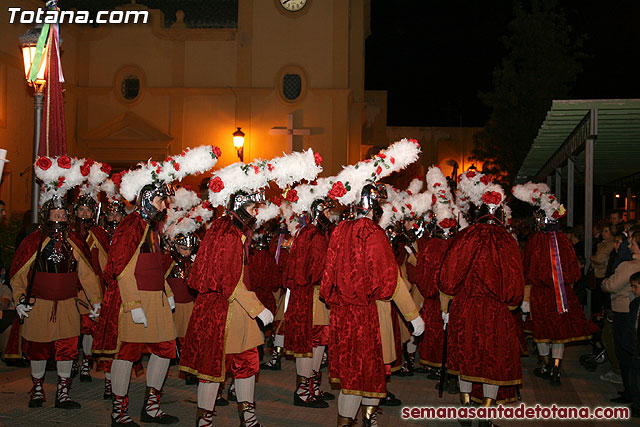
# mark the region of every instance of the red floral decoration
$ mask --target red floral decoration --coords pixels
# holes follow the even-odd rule
[[[173,164],[174,169],[177,171],[181,170],[180,169],[180,164],[176,162],[176,163]]]
[[[341,181],[336,181],[338,182],[334,183],[328,195],[333,199],[336,199],[343,196],[347,193],[347,191],[344,185]]]
[[[492,191],[488,191],[482,195],[482,201],[487,204],[497,205],[500,204],[500,203],[502,199],[502,195],[498,192]]]
[[[66,155],[59,157],[57,160],[58,166],[64,169],[70,169],[71,165],[71,159],[67,156]]]
[[[259,167],[255,165],[252,165],[255,175],[256,173],[257,175],[260,171]]]
[[[318,152],[314,153],[314,158],[316,165],[320,165],[321,164],[323,160],[322,156],[318,153],[316,153]]]
[[[395,164],[395,159],[396,158],[392,157],[390,159],[391,164]]]
[[[115,185],[119,187],[121,185],[122,177],[122,173],[116,173],[111,178]]]
[[[271,200],[272,203],[279,207],[281,206],[282,202],[282,198],[279,196],[274,196]]]
[[[214,154],[218,159],[221,155],[221,151],[219,147],[215,146],[213,146],[213,152]]]
[[[386,155],[383,153],[379,153],[378,156],[379,158],[384,159],[386,158]]]
[[[81,175],[86,177],[87,176],[89,175],[91,167],[91,164],[87,164],[87,162],[85,162],[80,168]]]
[[[202,207],[205,209],[209,210],[213,210],[213,207],[209,201],[205,201],[202,203]]]
[[[437,224],[442,228],[445,229],[456,227],[457,223],[456,219],[452,218],[446,218],[442,220]]]
[[[101,171],[108,175],[111,173],[111,166],[107,163],[103,163],[101,167]]]
[[[484,174],[481,178],[480,176],[480,182],[481,182],[486,185],[488,185],[491,181],[489,176],[485,175]]]
[[[47,170],[52,166],[52,162],[51,161],[48,157],[39,157],[36,162],[36,164],[39,168],[43,170]]]
[[[378,166],[376,170],[376,174],[379,175],[381,174],[382,170],[381,166]]]
[[[433,193],[432,195],[432,206],[436,204],[437,200],[436,196]]]
[[[65,178],[64,176],[60,176],[59,178],[58,176],[58,182],[57,180],[56,188],[60,188],[64,183],[65,182]]]
[[[224,183],[220,177],[217,176],[210,180],[208,185],[210,190],[215,193],[218,193],[224,189],[225,187]]]
[[[201,223],[203,220],[201,216],[199,215],[195,218],[196,222]]]
[[[297,195],[297,191],[292,189],[287,192],[286,197],[287,200],[292,203],[297,201],[299,198]]]
[[[475,171],[470,170],[465,173],[465,174],[467,178],[471,179],[475,177],[476,175]]]
[[[272,164],[271,163],[267,163],[268,172],[269,170],[270,172],[274,170],[274,168]]]

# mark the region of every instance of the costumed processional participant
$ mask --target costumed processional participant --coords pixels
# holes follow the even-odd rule
[[[69,208],[66,198],[67,192],[85,181],[80,169],[84,161],[64,155],[56,158],[40,157],[34,166],[36,176],[42,186],[40,195],[39,228],[27,237],[18,248],[14,257],[10,274],[16,310],[22,324],[13,330],[20,335],[13,342],[20,346],[16,353],[25,355],[30,362],[33,386],[30,392],[29,407],[41,407],[46,400],[43,385],[47,361],[52,356],[56,361],[58,381],[55,403],[55,408],[72,409],[80,408],[80,404],[69,397],[73,361],[78,358],[78,342],[81,331],[81,314],[89,313],[92,318],[97,317],[100,311],[101,292],[98,278],[91,265],[91,256],[84,239],[69,229]]]
[[[106,250],[108,259],[108,254],[116,228],[127,214],[124,202],[119,192],[122,173],[116,173],[102,183],[100,189],[105,195],[106,201],[103,218],[104,228],[108,237],[107,246],[103,248]],[[103,399],[108,401],[112,398],[111,375],[111,366],[113,361],[112,357],[102,358],[100,352],[94,355],[98,360],[98,369],[103,369],[105,377]],[[105,293],[108,282],[101,276],[102,295],[106,294]],[[99,325],[94,325],[94,334]],[[101,265],[102,271],[106,265]],[[92,351],[95,351],[95,346]]]
[[[276,301],[276,311],[274,315],[274,320],[272,328],[273,338],[273,350],[271,359],[261,365],[261,369],[274,370],[281,370],[281,360],[284,355],[285,329],[285,309],[286,289],[283,287],[282,278],[286,270],[289,258],[289,254],[292,244],[295,235],[300,226],[297,215],[293,211],[289,200],[276,196],[272,201],[280,207],[280,226],[277,233],[271,241],[270,248],[275,260],[281,279],[281,287],[273,294]]]
[[[193,149],[187,149],[180,155],[172,156],[161,162],[149,161],[128,172],[122,176],[120,191],[124,199],[136,202],[136,211],[128,215],[118,226],[114,235],[104,276],[108,283],[102,314],[96,331],[94,352],[100,352],[102,356],[112,355],[111,378],[113,395],[112,426],[138,426],[128,414],[128,390],[132,366],[148,348],[151,353],[146,373],[146,390],[140,418],[142,422],[153,422],[165,424],[178,423],[177,417],[164,413],[160,407],[161,391],[171,359],[176,357],[176,334],[172,314],[175,304],[174,296],[165,278],[162,262],[160,227],[165,214],[167,199],[173,195],[171,183],[192,174],[203,173],[214,166],[221,152],[216,147],[203,146]]]
[[[213,422],[213,412],[220,383],[224,383],[227,371],[233,374],[239,416],[242,426],[257,426],[254,395],[256,375],[259,371],[258,346],[264,344],[257,319],[265,326],[273,321],[273,314],[260,302],[255,293],[248,290],[244,278],[257,206],[265,201],[264,189],[271,180],[282,189],[302,180],[314,180],[322,169],[316,162],[312,150],[269,160],[259,160],[248,164],[236,163],[215,172],[209,182],[209,200],[213,207],[224,206],[227,212],[211,224],[200,245],[199,252],[188,278],[188,286],[198,292],[190,322],[187,331],[179,369],[199,377],[196,426],[210,426]]]
[[[459,376],[460,398],[462,405],[469,405],[474,384],[482,387],[483,406],[496,404],[499,388],[515,386],[522,384],[522,373],[515,320],[510,310],[515,310],[522,301],[524,290],[524,279],[518,243],[506,229],[504,216],[505,196],[501,187],[491,182],[488,176],[471,170],[459,175],[459,188],[478,210],[475,224],[459,232],[450,244],[440,269],[440,295],[443,320],[448,329],[448,341],[447,366],[450,372]],[[482,425],[492,425],[490,420],[481,420]]]
[[[168,250],[163,259],[163,271],[174,296],[175,306],[173,317],[176,333],[176,340],[179,353],[184,345],[184,339],[193,309],[195,298],[195,293],[187,287],[187,279],[196,256],[200,240],[196,232],[212,218],[214,213],[213,208],[208,201],[202,202],[195,191],[182,187],[177,189],[170,205],[164,227],[163,236]],[[197,378],[187,373],[186,384],[197,384]]]
[[[293,212],[299,217],[302,226],[295,235],[284,277],[284,285],[289,295],[285,311],[285,322],[287,333],[285,337],[285,353],[295,357],[297,374],[296,387],[293,398],[294,405],[315,408],[328,408],[327,400],[335,400],[335,395],[320,390],[321,378],[320,370],[325,349],[328,343],[329,323],[329,310],[325,303],[319,299],[320,284],[324,270],[330,230],[332,225],[328,216],[333,202],[327,196],[331,187],[330,178],[320,178],[311,184],[302,184],[287,193],[286,198],[290,201]]]
[[[86,181],[79,186],[79,194],[73,206],[73,231],[79,235],[86,242],[91,255],[90,261],[102,285],[102,272],[106,264],[110,243],[108,234],[105,229],[98,225],[101,212],[101,204],[98,198],[101,188],[111,171],[109,164],[97,162],[91,159],[85,159],[79,170]],[[81,320],[81,327],[83,356],[79,371],[81,382],[92,382],[90,372],[94,329],[97,322],[87,314],[83,314]],[[74,368],[72,372],[72,378],[77,372],[77,362],[74,362]],[[101,297],[103,292],[101,285]]]
[[[545,183],[529,183],[514,186],[512,192],[515,197],[538,208],[534,215],[536,220],[536,231],[528,236],[522,256],[526,285],[522,311],[531,315],[534,342],[537,346],[540,366],[533,371],[536,376],[549,380],[551,385],[560,386],[560,368],[565,343],[590,339],[591,333],[581,305],[572,287],[581,277],[580,267],[573,246],[564,233],[559,231],[558,220],[566,214],[564,206],[559,203]]]
[[[339,224],[332,233],[328,248],[324,275],[321,283],[320,296],[330,308],[329,347],[329,374],[331,381],[339,384],[341,389],[338,399],[338,426],[352,426],[361,404],[364,425],[377,425],[377,411],[380,399],[386,396],[386,378],[390,371],[390,364],[396,358],[391,320],[391,300],[397,305],[406,320],[412,323],[414,335],[420,335],[424,329],[424,324],[402,278],[384,230],[377,224],[382,213],[380,205],[383,195],[375,181],[404,168],[418,159],[420,148],[416,140],[404,140],[395,143],[372,158],[346,167],[335,177],[330,180],[331,186],[328,196],[347,206],[353,206],[353,215]]]

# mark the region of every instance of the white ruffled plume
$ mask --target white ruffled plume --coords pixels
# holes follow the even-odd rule
[[[386,229],[390,225],[395,222],[394,213],[392,209],[393,205],[390,203],[384,203],[381,207],[383,211],[380,219],[378,223],[381,228]]]
[[[422,180],[418,178],[415,178],[410,182],[408,187],[406,191],[409,195],[413,195],[418,194],[421,190],[422,192],[423,184],[424,184]]]
[[[322,171],[322,167],[316,163],[316,157],[312,149],[301,152],[296,152],[269,160],[266,174],[268,175],[269,180],[273,181],[282,189],[304,180],[311,181],[315,180]]]
[[[367,183],[374,183],[383,178],[390,175],[394,172],[401,170],[417,160],[421,151],[419,144],[414,140],[404,139],[393,144],[388,149],[383,150],[371,159],[364,160],[354,165],[345,166],[341,172],[336,176],[332,183],[333,188],[330,194],[344,205],[349,205],[359,202],[362,189]],[[342,192],[342,186],[346,190]]]
[[[165,225],[164,234],[172,241],[176,236],[181,234],[187,236],[192,234],[211,220],[214,212],[210,209],[205,208],[201,203],[187,211],[179,211],[180,217],[174,223],[169,226]]]
[[[84,181],[85,177],[81,174],[80,167],[84,163],[84,159],[80,160],[66,156],[53,157],[39,158],[34,167],[36,176],[41,182],[41,189],[39,201],[40,205],[55,197],[64,197],[68,191],[78,186]],[[46,170],[41,168],[42,164],[47,163],[47,159],[50,165]],[[60,167],[59,161],[64,165],[68,163],[70,167],[66,168]]]
[[[546,193],[550,193],[550,189],[547,185],[543,183],[538,183],[528,182],[524,184],[516,185],[512,188],[512,193],[516,198],[529,204],[535,206],[540,206],[540,198],[542,194]]]
[[[482,196],[486,188],[486,184],[482,183],[480,179],[483,175],[470,169],[459,176],[459,180],[458,187],[464,195],[470,202],[479,207],[483,204],[482,200]]]
[[[257,210],[256,222],[253,228],[257,229],[266,223],[275,218],[280,214],[280,207],[275,204],[271,202],[267,202]]]
[[[133,202],[142,188],[146,185],[152,184],[155,181],[153,177],[158,167],[162,167],[156,161],[154,165],[150,159],[147,163],[139,163],[137,169],[131,170],[122,177],[120,188],[121,195],[129,202]]]
[[[247,164],[238,162],[214,172],[209,182],[209,200],[214,207],[221,206],[226,206],[231,196],[238,191],[244,191],[248,193],[253,193],[268,185],[268,177],[265,171],[268,165],[263,161],[257,161]]]
[[[309,211],[314,201],[326,198],[329,191],[331,189],[330,178],[318,178],[316,181],[316,185],[304,184],[299,185],[294,188],[297,194],[298,198],[295,202],[291,202],[291,206],[294,212],[299,215]]]
[[[111,178],[107,178],[102,184],[99,188],[105,193],[106,197],[110,200],[115,200],[116,194],[118,194],[118,192],[117,188],[115,184]]]
[[[280,208],[281,212],[281,216],[287,228],[289,233],[292,237],[296,235],[297,230],[300,228],[299,217],[293,210],[291,206],[288,202],[282,202]]]
[[[503,188],[499,184],[493,183],[489,183],[486,187],[482,197],[482,201],[489,206],[494,207],[494,208],[506,203],[505,194]],[[489,202],[489,198],[484,195],[494,195],[499,193],[500,199],[497,203]]]
[[[167,216],[164,225],[165,231],[181,218],[187,215],[188,211],[197,205],[201,203],[201,200],[196,192],[182,187],[175,190],[175,193],[167,210]]]

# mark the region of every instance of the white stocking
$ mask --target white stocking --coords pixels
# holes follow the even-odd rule
[[[539,342],[535,344],[537,344],[538,354],[541,356],[548,356],[550,351],[550,344],[546,342]]]
[[[486,398],[496,399],[499,387],[498,385],[483,383],[483,396]]]
[[[249,402],[254,403],[255,381],[255,375],[248,378],[238,379],[234,379],[236,394],[237,402]]]
[[[71,375],[72,368],[73,364],[73,360],[70,360],[66,361],[57,361],[57,371],[58,375],[62,378],[69,378]]]
[[[345,394],[341,391],[338,398],[338,414],[344,417],[348,417],[352,419],[355,419],[359,408],[362,401],[362,397],[357,395]]]
[[[284,347],[284,335],[275,335],[274,342],[274,347]]]
[[[460,392],[463,393],[471,393],[472,391],[472,387],[473,383],[471,382],[466,381],[459,378],[459,384]]]
[[[93,338],[91,335],[86,334],[83,336],[82,343],[83,353],[85,357],[89,358],[92,354]]]
[[[118,359],[113,361],[111,369],[112,383],[112,391],[114,395],[119,396],[126,396],[128,393],[131,371],[133,364],[133,362]]]
[[[296,360],[296,370],[298,375],[307,378],[311,378],[312,374],[313,363],[314,359],[309,357],[297,357]]]
[[[30,361],[31,373],[32,377],[37,378],[43,378],[45,374],[47,361],[45,360],[32,360]]]
[[[407,347],[407,352],[411,354],[416,352],[417,348],[417,344],[415,342],[416,337],[412,335],[406,345]]]
[[[220,383],[216,382],[200,382],[198,386],[197,401],[198,407],[210,411],[214,409]]]
[[[321,366],[324,353],[325,347],[323,344],[322,346],[318,346],[313,348],[313,371],[317,371],[316,372],[320,371]]]
[[[554,359],[561,359],[563,358],[564,348],[565,347],[564,343],[553,343],[551,346],[551,351],[553,360]]]
[[[150,357],[147,369],[146,380],[147,386],[152,387],[157,390],[161,390],[167,373],[170,362],[170,359],[160,357],[153,353]]]

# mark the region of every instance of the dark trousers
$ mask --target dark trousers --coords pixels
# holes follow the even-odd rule
[[[633,354],[629,378],[630,392],[633,403],[634,408],[640,409],[640,354],[636,345],[636,350],[634,356]]]
[[[615,351],[619,362],[624,388],[624,397],[631,398],[629,381],[631,372],[632,358],[632,354],[627,351],[623,348],[624,339],[627,334],[626,328],[628,327],[629,321],[628,322],[629,313],[615,312],[614,310],[613,315],[613,328]]]

